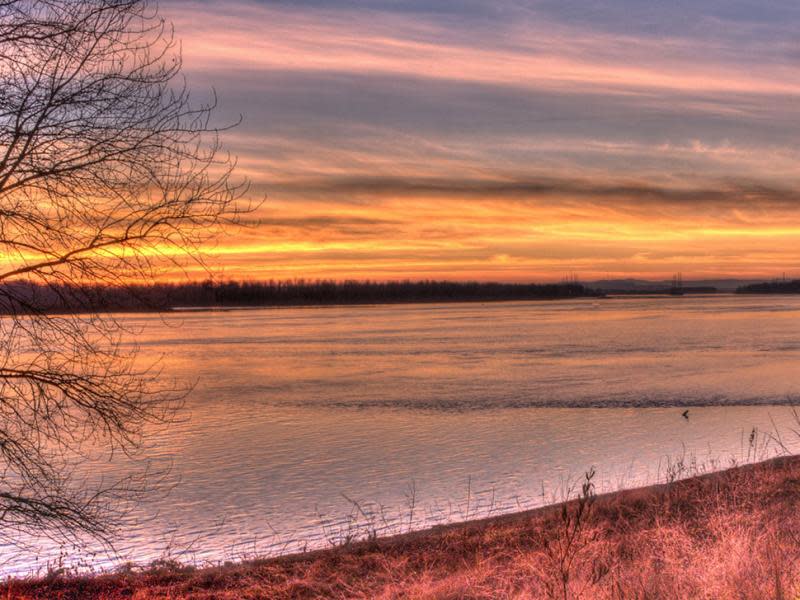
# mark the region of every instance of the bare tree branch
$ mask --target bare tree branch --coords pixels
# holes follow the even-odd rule
[[[120,287],[152,279],[165,262],[182,267],[189,261],[202,262],[201,243],[251,206],[242,200],[247,185],[231,180],[235,162],[221,150],[219,135],[223,130],[210,122],[217,99],[195,106],[181,74],[181,61],[171,26],[159,15],[156,4],[148,0],[0,0],[0,284],[7,315],[0,320],[0,539],[17,543],[23,533],[44,534],[73,539],[86,534],[109,542],[119,519],[119,507],[145,489],[147,478],[133,477],[120,482],[91,482],[76,476],[76,466],[90,454],[89,447],[135,454],[148,426],[168,423],[174,416],[186,388],[164,381],[156,367],[139,367],[133,348],[121,345],[126,330],[109,315],[50,315],[30,299],[15,295],[13,282],[21,280],[43,286],[56,294],[79,294],[84,285]]]

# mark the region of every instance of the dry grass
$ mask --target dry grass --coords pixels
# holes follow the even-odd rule
[[[12,581],[0,586],[0,598],[35,599],[170,599],[393,598],[438,599],[554,598],[567,599],[758,599],[793,600],[800,597],[800,457],[779,459],[667,484],[594,497],[590,478],[578,498],[565,505],[378,540],[303,555],[202,569],[163,565],[142,572]]]

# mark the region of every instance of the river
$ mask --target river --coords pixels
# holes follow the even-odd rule
[[[382,534],[522,509],[561,499],[591,466],[600,492],[639,485],[768,457],[784,446],[794,448],[796,423],[789,404],[800,402],[800,297],[713,296],[629,297],[567,301],[290,308],[153,315],[124,315],[117,317],[134,332],[143,361],[161,360],[165,376],[195,383],[179,423],[149,434],[145,456],[157,466],[169,466],[168,488],[131,513],[114,555],[80,553],[43,542],[36,553],[0,548],[0,570],[5,574],[47,570],[66,554],[66,563],[103,569],[120,560],[148,561],[163,556],[204,563],[319,547],[373,531]],[[110,474],[122,473],[129,463],[117,461],[92,467]]]

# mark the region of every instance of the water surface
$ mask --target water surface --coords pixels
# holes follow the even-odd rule
[[[318,547],[372,527],[386,534],[441,522],[516,510],[557,500],[592,465],[597,469],[596,483],[601,491],[658,481],[682,468],[719,468],[775,452],[768,435],[778,430],[785,445],[793,445],[793,416],[787,405],[800,400],[800,298],[719,295],[714,297],[618,298],[547,302],[296,308],[120,317],[136,330],[143,359],[162,358],[165,375],[195,382],[182,423],[149,436],[147,456],[159,464],[172,464],[172,492],[138,508],[117,548],[121,558],[148,561],[169,551],[185,560],[214,561]],[[47,546],[37,559],[9,548],[3,551],[5,573],[39,569],[59,551]],[[95,556],[94,565],[108,566],[110,558]]]

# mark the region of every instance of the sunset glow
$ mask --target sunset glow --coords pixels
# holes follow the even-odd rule
[[[213,85],[219,95],[221,124],[243,115],[244,123],[223,137],[226,148],[239,157],[238,173],[252,180],[251,195],[268,199],[244,225],[207,248],[208,266],[226,278],[441,278],[501,280],[556,280],[571,272],[583,278],[624,277],[664,278],[680,270],[687,278],[768,277],[795,270],[800,261],[798,215],[798,76],[796,31],[798,8],[743,8],[721,3],[672,10],[667,6],[622,2],[613,10],[596,11],[573,3],[473,3],[469,9],[445,1],[434,9],[381,2],[267,2],[175,2],[162,6],[181,38],[186,74],[199,98]]]
[[[526,599],[800,599],[800,162],[800,2],[775,0],[0,0],[0,577],[0,598],[34,600],[267,598]]]

